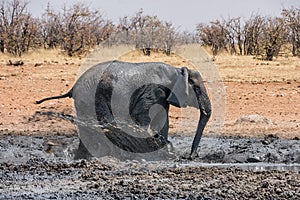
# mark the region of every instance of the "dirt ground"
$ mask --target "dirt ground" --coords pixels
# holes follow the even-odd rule
[[[228,168],[192,166],[192,162],[180,159],[165,163],[160,163],[130,161],[122,162],[112,158],[96,159],[88,161],[71,161],[60,155],[65,152],[77,137],[76,126],[64,119],[38,114],[42,111],[52,111],[75,115],[72,98],[50,101],[40,105],[33,104],[37,100],[46,97],[65,93],[71,88],[78,74],[80,65],[84,62],[85,58],[69,58],[56,51],[47,52],[41,51],[23,56],[24,65],[16,67],[7,65],[9,59],[18,60],[18,58],[11,58],[6,55],[0,55],[0,156],[2,156],[0,164],[0,198],[70,198],[136,198],[221,199],[231,198],[246,199],[252,198],[265,199],[300,199],[300,183],[299,168],[293,171],[267,170],[258,171],[238,168],[232,166]],[[254,155],[260,153],[263,157],[272,155],[288,159],[278,161],[285,164],[299,164],[300,110],[300,59],[291,57],[278,58],[271,62],[258,60],[251,57],[220,55],[214,61],[218,68],[226,91],[226,109],[224,125],[217,134],[208,130],[204,134],[205,139],[214,134],[226,139],[224,145],[228,148],[225,155],[230,154],[229,149],[235,149],[235,156],[244,155],[249,149],[250,144],[259,144],[256,148],[259,152],[255,151],[252,157],[245,157],[237,163],[265,162]],[[153,54],[149,57],[145,57],[138,52],[132,52],[119,59],[129,61],[162,61],[178,66],[189,65],[187,61],[177,56],[165,57],[161,54]],[[186,132],[177,133],[177,122],[180,118],[181,109],[171,108],[170,119],[170,131],[172,136],[185,138],[192,135],[195,127],[187,125]],[[226,162],[218,159],[225,153],[218,151],[210,154],[206,148],[207,153],[200,158],[205,158],[209,155],[213,156],[214,162]],[[193,114],[184,117],[189,121],[198,120]],[[286,144],[290,144],[289,148],[272,146],[274,144]],[[26,160],[19,163],[12,159],[19,157]],[[239,138],[251,138],[244,143],[240,142]],[[196,163],[212,161],[200,159]],[[58,149],[52,153],[51,148]],[[47,156],[56,158],[48,160]],[[180,146],[181,142],[174,143]],[[36,150],[37,154],[31,154]]]

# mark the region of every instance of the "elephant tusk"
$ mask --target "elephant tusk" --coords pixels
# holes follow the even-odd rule
[[[207,116],[208,116],[208,113],[204,110],[202,110],[202,113]]]

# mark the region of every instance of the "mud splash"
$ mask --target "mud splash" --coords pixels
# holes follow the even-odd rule
[[[222,138],[204,137],[201,141],[197,157],[193,161],[193,163],[228,163],[232,164],[237,163],[254,163],[293,164],[300,164],[300,141],[296,138],[293,140],[282,140],[271,135],[261,139],[253,138],[230,138],[226,137]],[[77,137],[55,136],[31,137],[27,136],[3,136],[0,141],[0,163],[8,162],[15,164],[23,164],[32,159],[43,159],[49,162],[59,162],[63,161],[72,162],[80,140]],[[177,163],[186,162],[191,163],[188,159],[193,137],[179,136],[169,137],[172,147],[170,153],[174,159],[167,160],[171,163]],[[139,161],[144,160],[142,157]]]
[[[226,198],[248,198],[252,197],[263,198],[300,198],[299,188],[300,178],[300,140],[281,140],[273,136],[269,136],[263,139],[245,138],[202,138],[198,157],[192,161],[186,159],[189,153],[192,137],[175,136],[170,139],[174,147],[173,155],[176,155],[174,159],[163,161],[129,160],[121,161],[112,157],[106,157],[88,160],[72,160],[79,143],[78,137],[54,136],[35,137],[21,136],[7,136],[0,139],[0,199],[15,198],[25,199],[30,198],[71,198],[107,198],[111,199],[120,198],[177,198],[181,199]]]

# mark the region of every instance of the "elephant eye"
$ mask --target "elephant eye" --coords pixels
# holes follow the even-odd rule
[[[193,80],[189,78],[188,81],[189,83],[193,85],[195,83],[194,80]]]

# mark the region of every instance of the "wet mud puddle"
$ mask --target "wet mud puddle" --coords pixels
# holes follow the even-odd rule
[[[112,157],[106,157],[88,160],[73,160],[74,153],[80,143],[77,137],[54,136],[48,137],[7,136],[0,139],[0,199],[20,199],[37,198],[41,199],[58,198],[68,199],[81,198],[103,198],[107,199],[126,198],[136,198],[141,199],[151,197],[167,199],[171,198],[184,199],[222,198],[223,190],[218,193],[212,186],[219,188],[230,187],[232,194],[225,193],[227,197],[240,197],[249,198],[245,190],[250,187],[249,182],[253,183],[253,188],[257,189],[257,184],[263,184],[262,190],[270,191],[270,188],[274,186],[274,190],[280,186],[267,183],[257,183],[252,180],[263,180],[254,176],[266,176],[268,180],[281,181],[285,179],[289,182],[282,183],[285,193],[278,193],[278,197],[287,198],[292,195],[294,197],[300,194],[297,188],[299,184],[300,158],[300,140],[280,140],[275,138],[255,139],[233,138],[202,138],[198,156],[192,161],[185,159],[190,152],[191,137],[175,136],[170,139],[174,147],[174,159],[163,161],[129,160],[121,161]],[[232,183],[232,178],[242,183]],[[224,186],[219,180],[226,180]],[[251,182],[244,177],[251,177]],[[265,174],[254,174],[258,171]],[[195,178],[199,183],[194,185]],[[202,189],[193,187],[204,187]],[[282,170],[286,172],[280,174]]]
[[[275,170],[300,172],[300,142],[297,138],[294,140],[281,140],[271,135],[263,139],[251,138],[205,138],[201,141],[199,153],[198,157],[194,160],[181,165],[186,166],[216,167],[224,168],[233,167],[237,167],[243,169],[256,171]],[[192,141],[192,138],[186,137],[180,137],[171,142],[177,147],[177,154],[180,155],[180,151],[184,150],[185,152],[189,150],[189,145]]]
[[[163,161],[151,162],[160,165],[173,165],[183,166],[222,167],[239,167],[244,169],[259,170],[275,170],[300,171],[300,140],[283,140],[272,137],[267,137],[263,139],[247,138],[218,138],[204,137],[201,141],[197,156],[193,161],[187,160],[192,142],[192,137],[174,136],[170,138],[173,147],[172,149],[173,159]],[[0,164],[9,163],[18,165],[27,163],[31,160],[41,160],[49,162],[57,163],[61,162],[66,163],[70,163],[74,162],[74,155],[79,143],[78,137],[55,136],[39,137],[17,136],[8,136],[0,138]],[[142,159],[141,162],[149,162]]]

